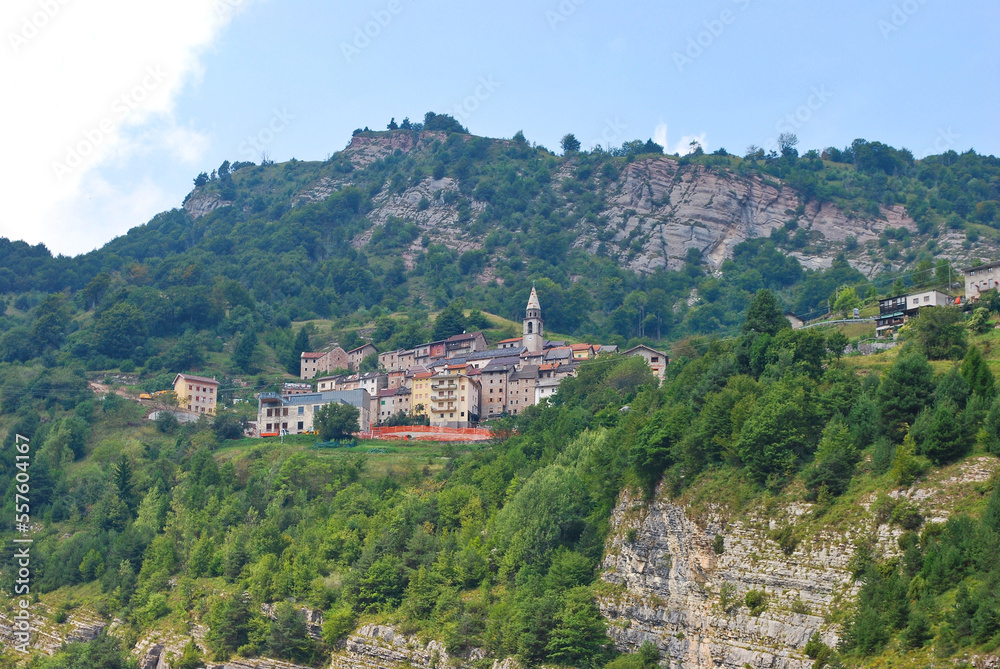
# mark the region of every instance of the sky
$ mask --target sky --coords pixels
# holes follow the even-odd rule
[[[97,248],[162,211],[180,207],[198,172],[210,172],[224,161],[322,160],[347,146],[354,128],[384,129],[390,118],[420,120],[427,111],[452,114],[475,135],[510,137],[521,129],[529,140],[558,152],[560,137],[572,131],[587,149],[652,138],[673,153],[685,153],[695,139],[709,152],[721,148],[742,155],[749,144],[772,147],[781,131],[798,135],[800,151],[846,145],[858,137],[910,149],[918,157],[950,150],[1000,155],[1000,4],[992,0],[846,0],[815,2],[784,0],[631,0],[510,0],[472,3],[453,0],[356,0],[351,3],[305,0],[5,0],[0,11],[0,80],[5,101],[0,109],[5,152],[0,167],[4,195],[0,236],[44,244],[54,253],[74,255]]]

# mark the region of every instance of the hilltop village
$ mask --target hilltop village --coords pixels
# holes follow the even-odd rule
[[[324,352],[302,352],[300,377],[314,383],[285,383],[281,393],[261,393],[258,398],[257,436],[313,432],[313,416],[322,406],[334,402],[350,404],[359,410],[359,428],[363,431],[384,423],[423,423],[438,427],[469,428],[484,420],[505,415],[515,415],[553,395],[563,379],[576,375],[581,362],[617,352],[619,347],[545,340],[544,322],[538,296],[533,287],[526,307],[521,337],[502,340],[491,348],[482,332],[464,333],[404,350],[386,351],[378,354],[378,372],[358,373],[362,361],[378,351],[369,343],[345,352],[340,346]],[[669,360],[665,352],[639,345],[622,353],[643,358],[661,383]],[[336,370],[348,370],[347,374],[329,374]]]

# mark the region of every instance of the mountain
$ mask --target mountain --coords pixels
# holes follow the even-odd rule
[[[878,296],[955,283],[954,265],[995,256],[999,165],[994,157],[951,153],[916,160],[905,150],[865,141],[800,156],[790,144],[780,154],[665,156],[653,142],[629,142],[613,151],[552,153],[525,140],[472,137],[451,118],[430,115],[416,128],[356,132],[349,146],[322,163],[228,164],[200,176],[185,203],[87,255],[55,258],[42,246],[0,242],[0,489],[4,494],[0,562],[0,669],[154,669],[385,669],[578,667],[582,669],[882,667],[997,666],[1000,643],[1000,408],[996,294],[964,307],[925,307],[902,328],[896,345],[851,347],[874,328],[856,323],[793,330],[783,314],[789,307],[806,316],[858,307],[873,314]],[[296,374],[301,351],[371,341],[380,351],[408,347],[473,326],[493,343],[514,333],[533,285],[544,310],[546,334],[621,344],[658,340],[673,350],[662,385],[641,358],[610,354],[584,361],[547,401],[492,423],[493,440],[478,445],[372,441],[317,443],[314,435],[244,439],[240,422],[256,415],[254,397]],[[167,389],[179,370],[219,379],[220,416],[179,425],[167,411],[152,420],[138,393]]]
[[[630,142],[611,152],[572,152],[560,157],[523,139],[497,140],[468,135],[460,126],[437,123],[442,130],[357,131],[347,147],[320,164],[293,160],[283,164],[224,163],[216,172],[201,175],[182,208],[166,212],[94,252],[74,258],[51,258],[45,249],[7,241],[0,245],[0,291],[81,291],[96,277],[106,273],[112,286],[150,286],[177,292],[212,289],[222,276],[241,283],[253,304],[268,305],[266,320],[273,323],[342,316],[378,305],[389,312],[416,307],[438,309],[461,297],[466,304],[517,321],[531,283],[537,284],[554,332],[626,342],[646,336],[669,338],[734,330],[754,291],[764,287],[776,291],[786,307],[810,318],[824,313],[834,292],[852,284],[859,295],[886,293],[899,275],[907,286],[936,283],[949,272],[935,267],[945,260],[957,267],[997,256],[1000,165],[995,157],[952,152],[915,161],[907,151],[860,139],[845,149],[740,158],[724,153],[670,157],[652,142]]]

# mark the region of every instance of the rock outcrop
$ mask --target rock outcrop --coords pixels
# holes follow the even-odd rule
[[[482,651],[475,649],[465,658],[451,657],[441,642],[434,640],[423,642],[414,636],[403,635],[391,626],[368,624],[361,627],[347,638],[344,650],[334,654],[329,669],[399,669],[403,667],[411,667],[415,669],[441,669],[448,667],[471,669],[471,663],[484,657]]]

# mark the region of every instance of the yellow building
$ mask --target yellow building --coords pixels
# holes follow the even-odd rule
[[[429,372],[422,372],[414,375],[412,380],[410,406],[411,404],[411,415],[416,416],[425,416],[429,415],[430,400],[431,392],[431,382],[434,375]]]
[[[178,400],[178,404],[181,409],[196,413],[213,415],[216,413],[217,395],[219,384],[215,379],[184,374],[177,374],[174,383],[174,391]]]

